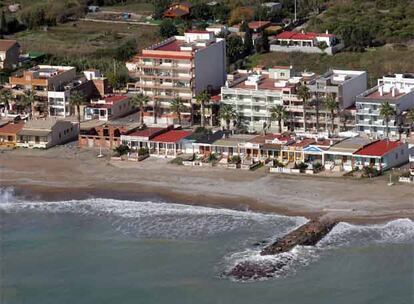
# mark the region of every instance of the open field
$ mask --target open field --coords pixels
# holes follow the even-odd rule
[[[39,51],[59,56],[76,55],[86,55],[94,53],[97,50],[103,48],[110,48],[117,47],[129,39],[134,39],[137,41],[138,49],[148,46],[157,41],[158,37],[158,28],[153,26],[103,23],[99,23],[84,21],[79,21],[75,22],[71,22],[48,28],[47,31],[40,29],[18,33],[14,36],[22,46],[24,51]]]
[[[141,3],[131,2],[129,1],[125,4],[119,4],[111,6],[106,6],[101,8],[102,11],[111,11],[126,12],[130,12],[145,15],[151,15],[153,11],[153,7],[152,3]]]
[[[260,64],[269,67],[277,65],[293,65],[297,70],[301,71],[305,70],[319,73],[323,73],[330,68],[346,69],[363,70],[367,70],[369,74],[369,81],[370,85],[374,85],[377,79],[391,72],[414,72],[414,47],[401,47],[397,48],[389,46],[372,48],[365,52],[361,53],[347,52],[339,53],[333,56],[315,54],[293,53],[278,53],[272,52],[265,54],[252,56],[250,65],[253,66]]]

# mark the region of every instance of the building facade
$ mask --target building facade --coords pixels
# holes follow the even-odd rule
[[[107,121],[124,116],[132,112],[134,108],[129,97],[125,95],[110,95],[105,97],[102,99],[96,100],[92,100],[90,104],[84,108],[84,120],[90,120],[97,119],[103,121]]]
[[[131,76],[137,79],[137,83],[129,84],[128,89],[138,91],[149,97],[150,101],[149,105],[157,109],[157,116],[161,116],[169,113],[169,106],[171,101],[178,97],[182,99],[189,110],[197,94],[205,90],[210,90],[218,89],[224,84],[226,75],[226,56],[225,43],[224,39],[215,38],[213,32],[201,31],[190,31],[181,36],[172,37],[160,43],[143,50],[142,53],[126,64]],[[182,114],[189,115],[189,111]]]
[[[379,81],[379,85],[364,92],[356,97],[356,132],[369,136],[373,138],[382,138],[386,136],[387,132],[387,123],[385,117],[380,116],[380,111],[381,107],[384,103],[388,102],[394,110],[395,114],[388,120],[388,126],[389,136],[394,139],[398,137],[403,125],[403,116],[404,112],[414,107],[414,85],[409,78],[407,82],[403,82],[403,77],[391,77],[387,76]]]
[[[353,130],[355,121],[351,107],[355,104],[355,96],[364,91],[367,85],[367,77],[366,72],[333,70],[322,76],[318,76],[311,72],[295,73],[292,67],[279,66],[266,70],[257,69],[253,72],[241,71],[228,77],[228,81],[221,91],[221,103],[232,105],[236,111],[241,124],[246,126],[247,130],[251,132],[260,132],[267,128],[273,131],[285,131],[289,129],[299,132],[305,132],[305,121],[307,131],[327,131],[331,125],[330,113],[323,107],[323,98],[331,93],[338,103],[338,112],[334,120],[334,129]],[[282,122],[282,130],[278,130],[278,122],[271,120],[271,108],[277,105],[282,105],[289,115]],[[303,101],[298,97],[297,92],[300,85],[306,85],[309,89],[312,96],[307,102],[305,112]],[[319,130],[316,130],[317,123],[316,112],[316,101],[318,101]],[[343,116],[338,113],[348,113],[347,121],[343,121]]]

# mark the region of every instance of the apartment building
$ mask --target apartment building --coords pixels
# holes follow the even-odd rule
[[[307,85],[313,97],[308,102],[306,106],[306,130],[316,131],[317,120],[316,115],[316,101],[319,101],[319,131],[328,130],[331,125],[330,113],[323,108],[323,97],[331,93],[338,102],[338,111],[348,115],[336,115],[334,122],[335,129],[348,130],[354,129],[355,111],[351,108],[355,102],[355,97],[367,88],[367,77],[366,72],[352,71],[332,70],[321,76],[309,72],[295,73],[292,67],[279,66],[266,70],[257,69],[251,72],[243,71],[228,76],[228,81],[221,91],[222,102],[234,106],[241,122],[251,132],[261,132],[265,127],[278,132],[277,122],[271,121],[271,108],[276,105],[282,105],[289,114],[283,123],[283,131],[290,129],[299,132],[304,132],[304,108],[303,101],[297,95],[297,90],[300,85]]]
[[[283,130],[291,129],[298,130],[303,130],[303,103],[296,95],[298,86],[302,83],[306,83],[315,79],[316,75],[313,73],[303,73],[296,77],[292,67],[285,66],[279,66],[267,70],[263,70],[259,68],[252,71],[240,70],[233,74],[228,76],[228,80],[221,90],[221,102],[233,106],[237,113],[240,124],[246,127],[249,132],[260,132],[266,129],[277,131],[277,122],[272,122],[270,109],[277,105],[282,105],[290,113],[290,117],[281,123]]]
[[[67,117],[74,114],[70,102],[71,94],[75,91],[79,91],[84,95],[85,99],[96,98],[100,98],[112,92],[107,80],[98,70],[85,70],[82,75],[63,85],[54,90],[48,91],[47,95],[48,99],[48,115],[54,117]]]
[[[71,82],[76,78],[76,71],[74,67],[62,66],[39,65],[19,73],[10,77],[9,82],[13,95],[18,98],[23,96],[27,90],[31,90],[35,95],[35,101],[32,105],[32,115],[37,116],[46,115],[48,111],[48,91],[57,91],[62,87]],[[55,98],[52,95],[51,98]]]
[[[392,74],[386,75],[382,78],[378,80],[378,86],[379,86],[383,85],[385,90],[389,90],[393,87],[401,91],[409,92],[413,90],[414,90],[414,73],[407,73],[403,74]]]
[[[131,76],[137,79],[137,82],[128,85],[128,89],[139,91],[151,98],[150,106],[157,105],[159,121],[161,123],[162,116],[169,113],[169,107],[170,103],[173,99],[178,97],[182,98],[189,110],[190,104],[198,93],[208,89],[217,90],[225,83],[226,77],[226,60],[225,39],[215,38],[213,32],[203,31],[188,31],[182,36],[174,36],[160,43],[145,49],[130,62],[125,63]],[[189,111],[182,115],[189,115]]]
[[[401,85],[394,82],[395,86],[391,83],[386,83],[388,77],[384,77],[379,83],[381,84],[370,89],[357,96],[356,101],[356,131],[373,138],[381,138],[385,137],[387,133],[386,122],[385,118],[380,115],[380,110],[382,105],[387,102],[394,108],[395,114],[394,116],[390,118],[388,125],[389,131],[389,136],[392,138],[398,138],[403,122],[402,118],[403,118],[404,111],[414,107],[414,89],[409,82],[407,85]]]
[[[319,100],[320,108],[319,128],[326,131],[331,123],[330,113],[324,108],[323,101],[326,96],[332,95],[338,103],[338,111],[342,115],[336,115],[334,122],[335,129],[346,131],[354,130],[355,126],[355,116],[356,112],[354,109],[356,100],[356,96],[367,90],[367,72],[363,71],[343,70],[331,69],[324,74],[318,77],[312,82],[307,85],[311,92],[314,105]],[[309,122],[311,128],[316,128],[316,111],[314,107],[307,110]]]

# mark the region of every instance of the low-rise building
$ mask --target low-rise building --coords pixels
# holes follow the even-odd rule
[[[339,41],[335,35],[328,32],[324,33],[304,32],[305,31],[299,32],[285,31],[273,37],[275,38],[271,42],[270,49],[271,51],[280,52],[293,52],[316,53],[326,53],[331,55],[334,54],[343,48],[343,45]]]
[[[1,122],[0,123],[0,147],[15,147],[17,142],[17,133],[23,128],[24,124],[22,121],[18,122],[15,122],[3,121]]]
[[[185,153],[189,150],[192,150],[192,141],[187,140],[188,136],[189,138],[193,132],[184,130],[169,130],[156,136],[150,140],[150,148],[149,152],[153,155],[163,157],[175,157],[180,154]]]
[[[360,169],[364,167],[371,167],[376,169],[381,172],[401,165],[407,163],[409,159],[409,154],[408,145],[400,141],[382,140],[377,140],[365,146],[354,153],[354,166]]]
[[[167,9],[163,14],[164,19],[165,18],[170,18],[174,19],[179,18],[183,18],[189,16],[191,11],[192,5],[193,7],[192,3],[185,1],[182,2],[173,2]]]
[[[63,120],[59,120],[52,118],[45,119],[37,119],[29,120],[17,134],[17,147],[34,148],[41,148],[46,149],[61,144],[76,140],[79,133],[79,129],[77,125],[72,124],[72,122]]]
[[[130,97],[123,95],[110,95],[103,98],[104,99],[94,100],[91,101],[90,105],[86,106],[84,110],[84,116],[85,120],[90,120],[97,119],[103,121],[107,121],[124,116],[130,113],[134,110],[134,107],[130,100]]]
[[[12,40],[0,39],[0,70],[7,69],[13,69],[17,67],[19,62],[20,49],[20,45],[19,44],[16,40]]]

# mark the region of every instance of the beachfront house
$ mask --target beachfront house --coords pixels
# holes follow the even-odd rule
[[[170,130],[153,137],[150,141],[150,154],[154,156],[161,157],[169,157],[173,158],[180,154],[185,153],[188,151],[192,151],[192,143],[194,142],[187,138],[189,138],[193,132],[184,130]]]
[[[0,121],[0,147],[15,147],[17,143],[17,133],[23,128],[24,124],[22,121],[17,122],[9,121]]]
[[[151,149],[151,142],[153,139],[155,137],[172,129],[172,126],[166,128],[158,127],[150,127],[142,129],[139,129],[133,132],[127,134],[121,135],[121,141],[123,145],[127,145],[129,147],[133,150],[138,150],[141,148],[146,148]]]
[[[57,145],[66,143],[76,139],[79,132],[78,126],[69,121],[61,120],[57,120],[53,118],[49,118],[45,119],[29,120],[17,134],[17,147],[34,148],[39,148],[46,149]]]
[[[371,167],[376,169],[381,172],[398,166],[407,163],[409,159],[409,155],[408,144],[404,143],[400,141],[382,140],[377,140],[365,146],[357,151],[353,153],[354,161],[354,165],[360,169],[364,167]]]
[[[354,170],[354,153],[361,149],[372,142],[372,140],[366,138],[358,137],[351,137],[343,140],[335,144],[325,151],[324,152],[324,165],[326,170],[340,172],[344,171],[348,172]]]

